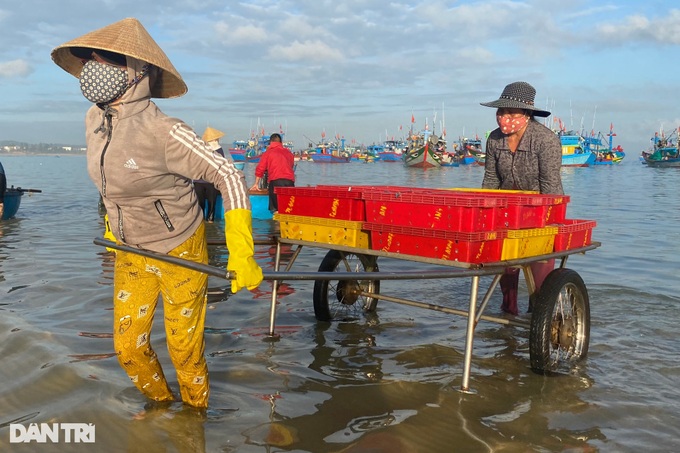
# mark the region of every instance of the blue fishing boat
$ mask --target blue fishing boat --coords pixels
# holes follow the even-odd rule
[[[316,163],[349,163],[351,160],[351,155],[344,151],[344,140],[342,142],[343,146],[339,146],[335,143],[322,141],[321,143],[317,144],[315,148],[308,150],[308,159]]]
[[[388,162],[402,162],[404,153],[408,146],[406,142],[402,141],[394,140],[387,140],[382,143],[382,149],[377,152],[378,158],[379,161]]]
[[[250,146],[248,141],[244,140],[235,140],[232,145],[228,150],[230,154],[235,162],[245,162],[246,158],[246,154]]]
[[[456,152],[458,162],[462,165],[469,165],[481,161],[483,162],[485,153],[483,149],[481,140],[476,136],[475,139],[471,139],[464,137],[460,137],[454,148]]]
[[[402,150],[391,149],[386,146],[385,143],[379,143],[375,144],[367,145],[367,154],[375,156],[375,161],[384,162],[402,162]]]
[[[596,159],[593,165],[612,165],[621,162],[625,156],[622,148],[619,144],[616,148],[613,145],[613,137],[617,135],[613,132],[613,124],[610,124],[610,130],[608,135],[607,133],[608,141],[606,145],[604,135],[600,132],[597,133],[591,132],[590,136],[584,136],[584,146],[585,150],[595,153]]]
[[[4,198],[4,207],[2,215],[1,220],[7,220],[13,218],[17,213],[21,203],[21,199],[23,195],[24,191],[22,189],[8,188],[5,193]]]
[[[557,134],[559,135],[562,147],[562,166],[575,167],[587,167],[593,165],[597,158],[596,154],[590,151],[585,149],[585,140],[579,133],[572,131],[564,131]]]

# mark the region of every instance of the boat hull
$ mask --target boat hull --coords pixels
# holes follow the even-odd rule
[[[381,162],[401,162],[402,160],[402,154],[394,152],[382,152],[378,153],[378,160]]]
[[[621,162],[625,156],[625,152],[615,152],[610,155],[606,153],[602,156],[598,156],[595,161],[593,165],[610,165],[617,164]]]
[[[234,162],[245,162],[246,160],[246,156],[245,151],[239,150],[234,150],[230,149],[229,152]]]
[[[590,166],[594,164],[596,160],[596,155],[590,151],[586,153],[563,154],[562,159],[562,166],[571,167],[586,167]]]
[[[651,167],[680,167],[680,150],[675,147],[666,147],[660,148],[652,152],[643,152],[641,156],[641,162]]]
[[[680,159],[674,159],[676,160],[664,161],[649,161],[647,162],[647,166],[652,167],[680,167]]]
[[[23,192],[18,190],[12,189],[11,188],[6,190],[4,197],[4,208],[1,220],[7,220],[13,218],[16,214],[20,206],[22,195],[23,197]]]
[[[348,163],[352,160],[350,156],[338,156],[327,154],[314,153],[316,154],[309,154],[309,156],[313,162],[320,163]]]
[[[263,191],[260,193],[249,193],[249,197],[252,213],[252,219],[267,220],[272,219],[273,215],[269,208],[269,197],[267,191]],[[224,220],[224,213],[223,200],[220,194],[218,195],[215,208],[215,220]]]
[[[430,151],[427,145],[419,148],[413,151],[407,151],[404,155],[404,162],[406,166],[413,168],[434,168],[442,166],[440,160]]]

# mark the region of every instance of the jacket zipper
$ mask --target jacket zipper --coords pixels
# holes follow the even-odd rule
[[[170,232],[174,231],[174,227],[170,220],[168,215],[163,206],[161,200],[156,200],[154,203],[154,207],[155,205],[157,211],[161,217],[166,226],[166,227]]]

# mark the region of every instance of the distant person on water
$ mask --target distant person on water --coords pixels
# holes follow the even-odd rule
[[[548,117],[550,112],[535,108],[534,101],[536,92],[533,86],[525,82],[515,82],[506,86],[499,99],[480,105],[496,108],[496,120],[499,127],[491,132],[487,139],[486,146],[485,170],[482,184],[482,188],[495,189],[537,191],[543,194],[563,194],[561,175],[562,150],[559,137],[551,130],[536,120],[535,117]],[[500,282],[503,295],[502,310],[514,315],[518,315],[517,296],[519,268],[507,268]],[[530,265],[537,289],[540,287],[545,277],[554,267],[554,259]]]
[[[294,169],[295,165],[294,156],[292,152],[282,144],[282,139],[281,134],[275,133],[270,136],[270,143],[265,152],[261,155],[260,160],[255,170],[256,181],[250,190],[259,190],[260,183],[265,173],[267,172],[269,200],[269,211],[278,212],[278,207],[277,198],[275,192],[275,187],[291,187],[295,185],[295,174]]]
[[[1,220],[4,212],[4,196],[6,191],[7,185],[4,169],[1,163],[0,164],[0,218]]]
[[[177,98],[187,92],[186,84],[165,54],[138,20],[127,18],[56,47],[50,55],[56,64],[79,79],[82,93],[93,104],[87,112],[85,123],[88,173],[100,192],[108,214],[112,231],[117,243],[204,264],[208,262],[204,221],[191,181],[201,179],[211,182],[221,191],[224,203],[226,244],[229,252],[227,269],[236,274],[230,285],[233,293],[243,288],[256,289],[263,279],[262,270],[255,260],[250,205],[244,176],[231,162],[215,152],[184,122],[164,114],[150,98]],[[147,397],[158,402],[177,401],[167,382],[150,338],[159,295],[163,301],[163,314],[168,352],[176,371],[181,399],[185,404],[199,408],[208,407],[209,382],[204,335],[207,298],[207,274],[119,249],[114,257],[113,346],[119,362],[135,386]]]
[[[207,211],[205,215],[206,220],[210,223],[214,222],[216,201],[219,192],[213,183],[200,179],[193,181],[195,190],[197,195],[198,202],[200,209],[205,209],[205,203],[208,202]],[[225,135],[223,132],[208,126],[203,134],[202,138],[213,151],[225,157],[224,152],[218,140]]]

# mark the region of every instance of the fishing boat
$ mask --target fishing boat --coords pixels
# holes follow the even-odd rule
[[[440,155],[440,165],[443,167],[460,167],[460,162],[457,155],[455,153],[447,152],[442,152]]]
[[[432,168],[441,166],[441,156],[446,148],[446,142],[438,136],[431,134],[430,135],[427,130],[423,133],[417,134],[412,134],[409,138],[407,150],[403,154],[403,160],[406,166],[414,168]]]
[[[455,146],[456,153],[458,157],[458,162],[462,165],[469,165],[484,160],[484,153],[481,140],[476,136],[475,139],[471,139],[461,136]]]
[[[613,132],[613,124],[610,124],[610,130],[608,136],[608,144],[605,144],[605,140],[604,135],[600,132],[597,133],[591,132],[590,136],[584,136],[584,144],[585,150],[595,153],[596,159],[593,165],[612,165],[621,162],[625,156],[623,149],[619,144],[616,148],[613,145],[613,137],[617,135]]]
[[[235,162],[245,162],[246,158],[245,157],[247,152],[249,148],[249,142],[245,140],[235,140],[232,144],[228,151],[232,157]]]
[[[560,131],[558,134],[561,142],[562,150],[562,166],[571,167],[587,167],[593,165],[596,159],[596,154],[586,149],[585,144],[585,139],[578,133],[574,131]]]
[[[381,148],[379,149],[375,149],[377,155],[377,159],[382,162],[401,162],[403,158],[403,154],[407,147],[407,143],[402,141],[392,140],[386,140],[380,145],[373,145]]]
[[[245,154],[245,161],[249,163],[259,163],[261,154],[265,152],[270,143],[270,136],[262,134],[248,141],[249,146]]]
[[[16,189],[12,187],[7,189],[4,196],[4,207],[2,215],[1,220],[7,220],[12,218],[16,215],[21,203],[21,200],[24,192],[21,188]]]
[[[652,139],[652,148],[648,151],[643,151],[641,155],[641,162],[650,167],[680,167],[680,151],[676,137],[674,143],[674,136],[679,131],[675,130],[669,137],[666,137],[662,134],[655,133],[655,135]]]
[[[666,147],[655,150],[654,152],[642,152],[643,163],[650,167],[680,167],[680,157],[677,147]]]
[[[336,143],[323,141],[317,145],[315,149],[308,150],[308,158],[315,163],[349,163],[351,160],[351,155],[344,151],[344,146],[338,146]]]

